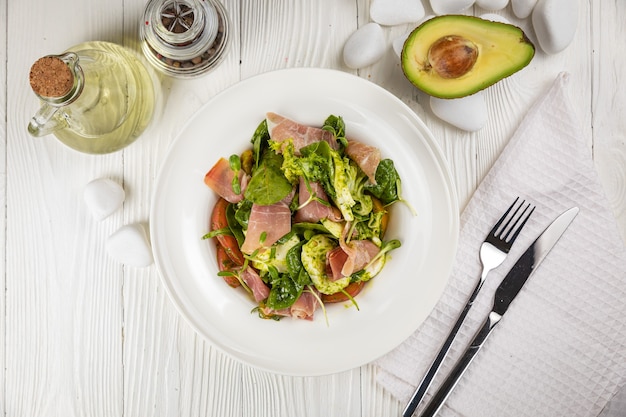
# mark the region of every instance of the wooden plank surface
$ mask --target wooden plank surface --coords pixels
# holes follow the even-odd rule
[[[162,76],[155,77],[160,99],[154,123],[139,140],[120,153],[97,157],[79,154],[62,146],[52,137],[33,139],[26,132],[26,124],[38,105],[28,85],[28,67],[39,57],[87,40],[105,40],[122,44],[139,53],[138,27],[145,1],[8,0],[0,3],[0,153],[0,220],[0,251],[4,260],[0,267],[0,363],[0,412],[7,416],[222,416],[253,417],[334,416],[373,417],[399,415],[403,406],[377,384],[374,364],[334,375],[306,378],[277,375],[251,368],[225,355],[195,333],[176,310],[161,285],[155,268],[122,267],[110,259],[104,247],[107,237],[126,223],[148,224],[155,177],[171,143],[189,118],[214,95],[240,80],[268,71],[293,67],[325,67],[355,73],[388,89],[411,107],[431,129],[450,163],[462,207],[468,200],[527,111],[560,71],[571,72],[571,96],[580,114],[581,125],[622,234],[626,240],[626,104],[624,43],[626,8],[623,2],[581,2],[576,38],[567,50],[551,57],[539,51],[529,67],[485,91],[489,112],[489,124],[481,131],[467,134],[440,121],[429,111],[428,98],[411,86],[401,73],[397,58],[390,48],[382,61],[357,71],[344,67],[341,56],[344,42],[359,27],[369,21],[369,1],[223,0],[231,20],[232,38],[227,58],[213,73],[195,80],[177,80]],[[92,219],[82,200],[82,189],[92,178],[107,177],[122,183],[128,196],[122,209],[100,223]],[[412,29],[412,24],[383,28],[388,43]],[[499,12],[534,36],[529,21],[516,19],[509,8]],[[478,15],[486,11],[476,7],[467,12]]]

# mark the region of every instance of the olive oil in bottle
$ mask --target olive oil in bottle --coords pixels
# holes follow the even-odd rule
[[[34,136],[42,136],[52,133],[62,142],[73,149],[86,153],[101,154],[117,151],[135,141],[149,124],[154,110],[155,98],[153,80],[145,67],[131,52],[120,46],[109,42],[96,41],[77,45],[69,49],[63,54],[44,57],[33,64],[30,75],[31,87],[42,102],[42,107],[29,124],[29,132]]]

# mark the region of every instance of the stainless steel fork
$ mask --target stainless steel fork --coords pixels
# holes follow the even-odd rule
[[[411,399],[403,411],[402,417],[411,417],[428,390],[440,368],[443,361],[447,354],[458,331],[484,283],[489,272],[499,266],[505,259],[513,244],[535,208],[524,201],[518,204],[519,196],[495,224],[482,244],[480,250],[480,258],[482,265],[482,271],[481,276],[464,308],[426,374],[418,386]]]

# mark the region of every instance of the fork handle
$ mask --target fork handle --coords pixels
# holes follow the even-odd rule
[[[402,414],[403,417],[411,417],[422,400],[424,396],[432,384],[435,377],[439,371],[444,360],[447,355],[450,348],[476,297],[482,286],[484,279],[481,278],[459,316],[438,353],[427,372],[421,381]]]

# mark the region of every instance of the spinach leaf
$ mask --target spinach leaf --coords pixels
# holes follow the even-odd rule
[[[244,199],[239,203],[237,204],[237,208],[235,211],[234,217],[242,229],[247,229],[251,210],[253,203],[249,200]]]
[[[258,168],[261,160],[261,157],[268,146],[268,144],[270,137],[266,119],[264,119],[258,126],[253,135],[251,139],[251,142],[253,146],[253,154],[255,163],[254,168]]]
[[[302,287],[299,288],[290,278],[287,274],[278,274],[272,278],[270,282],[272,287],[266,302],[267,307],[277,310],[288,308],[295,302],[302,292]]]
[[[237,212],[234,204],[228,204],[226,211],[227,224],[233,235],[237,241],[240,248],[245,239],[245,234],[244,236],[242,225],[238,221],[236,217]]]
[[[289,250],[286,256],[286,261],[288,270],[288,274],[293,281],[299,286],[303,287],[306,285],[310,285],[312,281],[309,275],[306,271],[302,263],[301,259],[302,247],[307,241],[301,241],[296,245]]]
[[[268,149],[263,154],[260,164],[253,174],[248,184],[244,194],[245,198],[256,204],[263,205],[270,205],[279,202],[289,194],[292,190],[292,185],[281,171],[283,157]]]
[[[320,234],[325,234],[331,236],[333,235],[324,225],[317,223],[299,222],[301,223],[294,223],[292,226],[292,230],[299,236],[304,237],[305,241],[310,239],[313,235]]]
[[[376,185],[368,184],[365,187],[369,192],[380,200],[384,205],[388,205],[392,203],[400,200],[398,187],[400,182],[400,178],[391,159],[384,159],[378,165],[375,176],[376,181]]]
[[[289,250],[286,257],[288,272],[284,274],[279,274],[274,267],[269,270],[271,289],[266,303],[268,307],[277,310],[290,307],[300,296],[305,286],[311,284],[312,280],[302,265],[301,258],[302,245],[306,242],[301,242]]]
[[[343,147],[347,146],[347,140],[345,136],[345,124],[343,118],[339,116],[330,115],[325,121],[321,129],[331,132]]]

